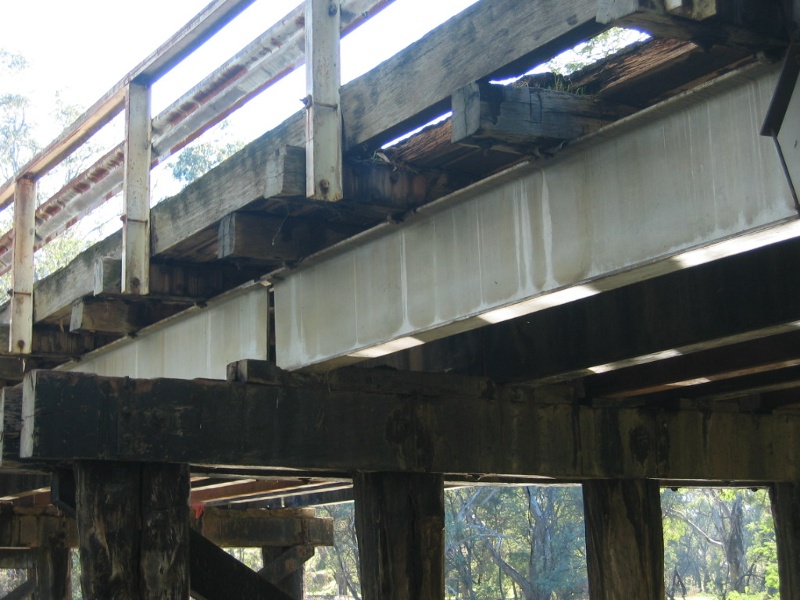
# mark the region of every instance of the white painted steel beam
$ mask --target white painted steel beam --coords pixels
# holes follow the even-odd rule
[[[308,260],[296,270],[280,273],[275,282],[277,362],[283,368],[294,369],[315,365],[326,368],[392,352],[489,323],[509,319],[765,243],[772,237],[800,235],[795,208],[772,141],[757,135],[776,82],[775,70],[759,67],[729,76],[615,124],[548,161],[527,163],[424,208],[401,225],[385,226]]]
[[[121,290],[123,294],[140,294],[145,295],[149,293],[150,241],[150,177],[151,147],[150,84],[133,82],[128,87],[125,109],[126,119],[124,157],[122,269]]]

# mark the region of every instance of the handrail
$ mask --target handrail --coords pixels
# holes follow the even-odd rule
[[[0,211],[9,206],[12,200],[16,180],[26,176],[38,179],[62,161],[95,133],[114,118],[123,108],[127,86],[132,80],[144,78],[149,82],[155,81],[223,27],[256,0],[214,0],[197,15],[128,74],[45,148],[35,155],[19,172],[0,187]]]
[[[173,103],[152,120],[152,167],[176,153],[201,134],[221,121],[253,97],[304,63],[304,8],[301,4]],[[135,80],[155,81],[255,0],[216,0],[126,76],[57,138],[0,188],[0,210],[8,206],[13,198],[16,180],[24,176],[37,179],[55,166],[122,111],[128,85]],[[108,152],[38,207],[36,213],[36,250],[66,230],[119,191],[123,181],[123,143]],[[344,35],[390,4],[394,0],[343,0],[341,7],[341,31]],[[0,236],[0,275],[12,269],[13,229]]]

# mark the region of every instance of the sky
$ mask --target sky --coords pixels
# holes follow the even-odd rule
[[[13,90],[34,100],[33,118],[43,128],[52,109],[56,91],[66,103],[88,107],[206,5],[207,0],[139,0],[132,2],[101,0],[0,0],[0,48],[26,57],[29,66],[23,74],[0,82],[0,93]],[[451,16],[472,4],[476,0],[396,0],[393,4],[350,35],[342,44],[342,79],[344,83],[370,69]],[[297,5],[300,0],[256,0],[252,6],[153,87],[153,115],[158,112]],[[242,128],[259,135],[302,107],[299,100],[304,94],[304,75],[301,69],[285,81],[260,108],[251,106]],[[52,138],[58,131],[47,131]]]

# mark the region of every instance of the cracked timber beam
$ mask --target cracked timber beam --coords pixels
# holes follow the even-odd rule
[[[93,297],[88,297],[73,303],[70,324],[70,333],[93,333],[97,332],[123,335],[133,333],[148,326],[177,314],[193,306],[192,303],[177,301],[167,301],[153,300]]]
[[[473,83],[456,91],[452,98],[452,123],[451,142],[480,147],[504,146],[524,151],[548,147],[593,133],[601,127],[633,113],[634,109],[586,95],[549,89],[528,87],[511,87],[480,83]]]
[[[800,416],[791,413],[747,414],[693,410],[674,412],[651,408],[592,407],[573,404],[576,397],[567,390],[499,386],[488,380],[437,374],[395,373],[389,370],[344,369],[319,378],[282,373],[272,385],[215,381],[110,378],[78,373],[37,371],[25,376],[21,456],[39,461],[88,459],[166,461],[218,465],[349,471],[384,471],[532,475],[578,480],[615,477],[710,481],[790,481],[800,478],[800,467],[794,459],[800,447]]]

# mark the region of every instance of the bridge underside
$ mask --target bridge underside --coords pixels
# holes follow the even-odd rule
[[[292,560],[330,541],[329,526],[300,509],[270,516],[256,509],[236,527],[212,511],[202,533],[217,545],[276,546],[270,585],[231,564],[201,537],[185,506],[303,507],[355,498],[365,598],[442,598],[442,489],[451,483],[575,483],[583,485],[592,598],[664,597],[658,486],[722,485],[770,487],[778,532],[782,594],[800,596],[800,225],[793,182],[800,181],[800,98],[777,57],[797,54],[766,10],[759,22],[744,22],[731,1],[710,19],[640,9],[640,3],[575,0],[550,11],[545,1],[484,0],[340,92],[345,125],[342,202],[307,200],[303,118],[296,115],[151,211],[150,295],[141,297],[121,294],[121,236],[111,236],[35,287],[33,349],[26,358],[9,351],[0,358],[4,405],[0,494],[16,508],[0,518],[0,546],[41,548],[36,560],[52,566],[51,590],[63,584],[62,547],[80,545],[83,553],[112,568],[128,547],[143,547],[147,556],[126,590],[105,588],[103,572],[90,572],[93,597],[137,597],[152,576],[180,597],[189,570],[199,598],[225,597],[204,574],[241,581],[241,593],[254,598],[298,597],[277,574]],[[606,26],[596,20],[647,27],[656,37],[571,77],[581,96],[557,90],[548,75],[531,76],[523,87],[488,84],[489,79],[518,72]],[[379,145],[451,106],[453,117],[387,149]],[[120,499],[139,494],[133,516],[97,501],[102,494]],[[108,537],[79,536],[71,518],[104,525]],[[419,82],[413,68],[437,69],[454,60],[443,80]],[[758,132],[784,97],[782,124],[765,137]],[[605,567],[625,554],[634,571],[618,579]],[[511,32],[509,44],[490,44],[494,29]],[[148,524],[114,543],[115,532],[134,530],[129,518]],[[59,547],[48,545],[55,531],[66,532]],[[484,21],[494,26],[478,32],[468,23]]]

